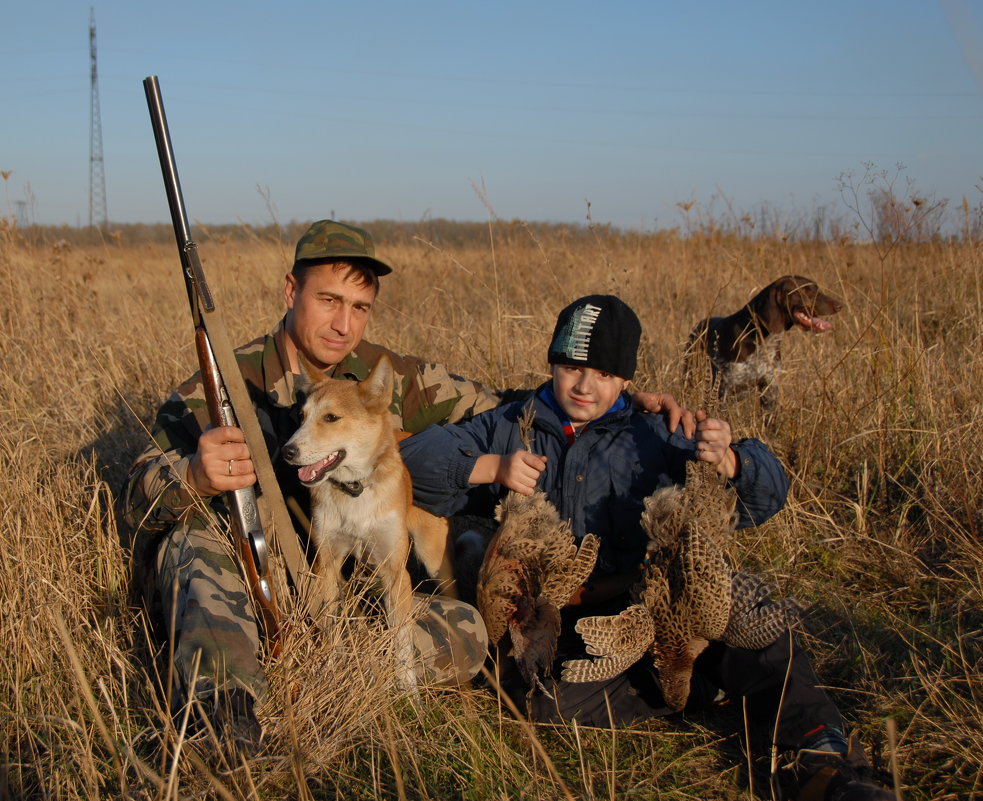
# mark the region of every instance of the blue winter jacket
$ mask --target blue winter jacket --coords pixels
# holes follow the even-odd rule
[[[602,541],[595,575],[635,570],[642,559],[647,538],[639,522],[645,498],[660,487],[684,483],[686,461],[695,459],[695,441],[684,438],[680,427],[671,435],[662,415],[634,411],[630,404],[589,423],[569,446],[558,414],[543,398],[542,387],[536,392],[532,450],[548,459],[538,484],[563,518],[570,520],[577,539],[592,531]],[[413,478],[414,503],[437,515],[476,514],[491,517],[496,504],[508,490],[500,484],[472,485],[467,482],[478,457],[484,454],[509,455],[522,447],[517,422],[527,403],[515,401],[458,424],[430,427],[401,443],[402,456]],[[761,524],[784,506],[789,485],[783,467],[767,447],[757,439],[744,439],[734,444],[741,468],[732,483],[738,494],[739,527]]]

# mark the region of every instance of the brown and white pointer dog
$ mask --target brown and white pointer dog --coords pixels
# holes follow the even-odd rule
[[[786,275],[777,279],[763,289],[741,309],[729,316],[707,318],[696,325],[689,337],[690,356],[704,349],[709,358],[714,379],[719,378],[719,390],[721,398],[742,396],[756,390],[765,412],[772,413],[777,406],[779,393],[776,379],[780,370],[780,342],[785,332],[794,327],[815,333],[826,332],[833,325],[823,317],[839,312],[845,305],[842,301],[821,291],[815,281],[799,275]]]

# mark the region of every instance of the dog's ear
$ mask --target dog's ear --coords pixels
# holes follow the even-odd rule
[[[359,394],[368,409],[374,413],[381,414],[389,409],[392,402],[393,368],[390,359],[386,354],[382,354],[367,378],[358,385]]]
[[[298,349],[297,354],[299,364],[301,368],[301,372],[299,377],[295,383],[297,389],[307,395],[309,395],[312,388],[323,381],[327,380],[327,376],[312,361],[306,357],[304,353]]]
[[[758,322],[768,334],[775,334],[787,330],[792,324],[791,309],[789,293],[794,286],[791,276],[782,276],[774,281],[765,288],[760,296],[765,302],[757,305],[754,312]]]
[[[797,287],[797,282],[794,275],[785,275],[773,282],[772,289],[775,306],[782,309],[790,309],[790,297]]]

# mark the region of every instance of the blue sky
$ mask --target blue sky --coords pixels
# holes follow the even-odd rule
[[[736,208],[807,209],[840,202],[836,179],[868,162],[894,173],[897,163],[922,194],[979,204],[983,182],[983,0],[917,0],[784,2],[468,2],[172,2],[36,0],[5,5],[0,33],[5,79],[0,85],[0,170],[11,171],[0,197],[0,214],[28,213],[31,223],[88,224],[90,123],[89,15],[94,7],[97,29],[99,89],[108,216],[111,222],[160,222],[169,220],[142,84],[148,74],[159,78],[191,221],[265,223],[335,216],[350,220],[486,219],[490,209],[502,219],[584,222],[590,200],[593,221],[646,229],[680,222],[678,203],[694,201],[704,210],[724,198]]]

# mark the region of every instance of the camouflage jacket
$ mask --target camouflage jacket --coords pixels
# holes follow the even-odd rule
[[[151,558],[161,537],[197,502],[185,481],[191,456],[196,452],[199,435],[210,424],[200,374],[196,374],[176,389],[159,409],[152,432],[153,443],[135,460],[126,481],[121,498],[123,518],[133,533],[133,557],[139,565]],[[451,374],[441,366],[413,357],[399,355],[365,340],[329,374],[336,379],[361,381],[365,379],[382,353],[390,355],[396,375],[391,409],[395,426],[414,434],[432,424],[458,421],[499,405],[499,395],[472,381]],[[299,426],[302,402],[290,370],[285,343],[286,334],[283,319],[270,333],[236,349],[237,360],[253,402],[273,465],[285,497],[294,496],[307,513],[310,495],[297,478],[296,469],[283,462],[281,448]],[[220,496],[210,502],[221,505]]]

